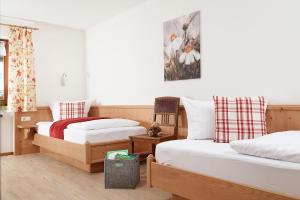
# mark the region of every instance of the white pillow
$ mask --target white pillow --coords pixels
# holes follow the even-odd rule
[[[213,101],[205,101],[193,100],[185,97],[181,97],[181,99],[186,111],[188,123],[188,134],[187,139],[210,139],[214,137],[215,127],[215,114],[214,105]]]
[[[85,102],[84,115],[84,117],[87,117],[88,115],[89,109],[90,111],[91,102],[90,102],[87,100],[82,100],[80,101],[61,101],[55,102],[50,105],[50,107],[52,114],[53,120],[56,121],[60,120],[60,103],[72,103]]]
[[[140,124],[139,122],[127,119],[98,119],[100,120],[95,120],[83,122],[75,123],[71,124],[67,126],[68,129],[85,130],[95,130],[111,128],[128,127],[138,126]]]
[[[300,131],[287,131],[285,132],[280,132],[274,133],[257,138],[253,139],[243,140],[239,140],[230,142],[230,147],[239,153],[260,157],[269,158],[279,160],[287,161],[291,162],[300,163]]]

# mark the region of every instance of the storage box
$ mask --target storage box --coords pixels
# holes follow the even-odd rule
[[[110,160],[106,158],[104,162],[105,185],[105,188],[135,188],[138,183],[139,183],[140,179],[140,170],[139,155],[134,153],[135,157],[136,158],[129,160]]]

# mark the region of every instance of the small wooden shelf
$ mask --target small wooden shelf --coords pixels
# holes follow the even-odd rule
[[[24,134],[24,139],[28,139],[30,134],[33,133],[34,133],[34,132],[37,127],[37,125],[32,125],[28,124],[30,125],[17,125],[18,130],[19,129],[22,129]]]
[[[37,128],[37,125],[17,125],[17,128],[22,129],[26,129]]]

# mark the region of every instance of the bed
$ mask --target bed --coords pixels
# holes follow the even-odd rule
[[[127,149],[131,152],[131,144],[129,139],[122,139],[111,141],[104,140],[96,142],[88,143],[69,141],[49,137],[41,132],[47,133],[44,131],[40,131],[41,134],[36,134],[33,127],[37,123],[42,121],[46,122],[50,122],[54,121],[50,107],[38,107],[36,112],[14,112],[14,156],[35,153],[41,153],[46,154],[56,159],[74,166],[88,172],[99,172],[103,171],[103,161],[106,151],[120,149]],[[144,107],[142,106],[92,106],[88,116],[93,117],[105,116],[111,118],[121,118],[132,119],[141,123],[141,126],[147,127],[151,124],[153,111],[153,107],[149,106]],[[137,143],[135,146],[135,152],[145,154],[151,152],[151,146],[144,143]],[[92,134],[82,134],[75,140],[79,140],[86,137],[92,137]],[[18,127],[32,127],[27,136],[23,128]],[[46,131],[48,130],[47,125],[45,125]],[[23,118],[28,118],[29,120],[23,120]]]
[[[285,200],[300,199],[300,164],[250,156],[239,154],[230,148],[228,144],[218,144],[214,143],[210,140],[179,140],[159,144],[156,149],[156,159],[151,154],[147,159],[147,186],[160,188],[173,193],[173,199],[177,199],[230,200],[234,199],[245,200],[255,200],[259,199],[270,200]],[[278,106],[267,113],[267,123],[269,134],[276,131],[293,130],[299,130],[299,120],[300,114],[299,106]]]
[[[65,128],[63,132],[64,139],[59,139],[50,137],[50,128],[54,122],[46,121],[46,122],[37,122],[37,134],[34,135],[33,144],[40,147],[40,152],[48,155],[62,161],[89,172],[98,172],[103,171],[103,162],[107,151],[113,150],[126,149],[131,150],[131,144],[128,137],[132,135],[145,134],[147,129],[141,126],[119,127],[101,129],[91,130]],[[89,122],[81,122],[81,124],[87,123]]]
[[[109,142],[119,140],[124,140],[128,139],[129,136],[137,135],[146,133],[146,129],[142,126],[134,126],[132,127],[126,127],[110,128],[94,130],[71,129],[68,129],[68,128],[64,130],[64,140],[70,142],[78,144],[84,144],[88,143],[91,144],[95,144],[103,142]],[[50,137],[50,131],[49,133],[50,128],[53,123],[54,122],[40,122],[38,123],[37,124],[37,134]]]

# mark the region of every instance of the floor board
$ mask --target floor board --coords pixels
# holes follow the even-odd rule
[[[170,199],[171,195],[169,193],[153,188],[148,188],[146,185],[146,169],[145,165],[141,165],[141,181],[136,189],[104,189],[104,177],[103,173],[90,174],[77,169],[73,167],[57,161],[44,155],[38,154],[27,154],[29,155],[15,156],[4,156],[0,157],[1,161],[1,200],[83,200],[133,200],[137,199],[150,200],[163,200]]]

